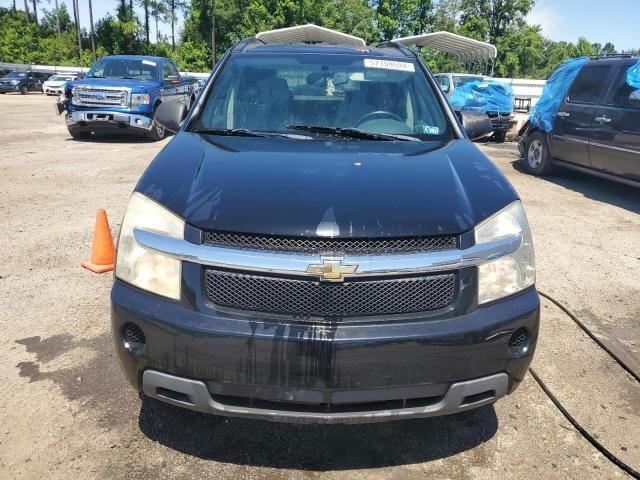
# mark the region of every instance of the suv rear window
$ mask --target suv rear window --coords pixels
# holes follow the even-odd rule
[[[265,132],[300,133],[290,129],[287,125],[300,125],[347,128],[356,128],[376,134],[399,134],[413,136],[422,140],[445,140],[450,138],[449,124],[442,107],[420,66],[409,59],[371,58],[360,55],[315,54],[311,55],[281,54],[242,54],[230,57],[217,78],[196,125],[195,129],[246,129]]]
[[[597,101],[606,79],[609,74],[611,66],[585,66],[580,72],[572,85],[567,98],[567,102],[574,103],[595,104]]]

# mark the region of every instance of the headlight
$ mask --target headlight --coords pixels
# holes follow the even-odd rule
[[[13,85],[17,85],[21,82],[18,80],[12,80],[11,83]]]
[[[181,291],[181,261],[144,248],[138,244],[133,235],[134,228],[146,229],[183,239],[184,235],[184,221],[162,206],[138,192],[133,192],[121,227],[117,251],[115,276],[120,279],[137,287],[156,294],[179,300]]]
[[[480,265],[478,269],[479,280],[478,295],[479,304],[485,303],[511,295],[535,284],[535,263],[532,239],[526,216],[520,201],[516,201],[483,222],[476,227],[475,232],[476,245],[520,235],[522,239],[521,245],[515,252],[487,262]]]
[[[147,94],[132,94],[131,97],[131,106],[132,108],[136,108],[144,104],[149,104],[150,102],[150,96]]]
[[[77,96],[77,88],[75,87],[74,86],[71,90],[71,103],[74,104],[79,104]]]

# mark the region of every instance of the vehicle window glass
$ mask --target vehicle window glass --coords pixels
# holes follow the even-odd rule
[[[453,78],[453,82],[456,87],[469,83],[477,81],[483,81],[485,77],[472,75],[470,76],[454,76]]]
[[[422,140],[439,140],[451,138],[450,128],[444,112],[420,67],[409,59],[393,60],[366,59],[360,55],[300,55],[292,54],[264,55],[241,54],[228,60],[211,91],[194,129],[227,129],[242,128],[256,131],[294,133],[287,125],[299,125],[350,128],[356,128],[373,133],[410,135]]]
[[[639,103],[633,103],[629,101],[631,95],[634,94],[640,101],[640,90],[637,89],[631,86],[627,83],[627,74],[628,66],[623,66],[616,76],[610,93],[605,103],[614,106],[625,107],[640,108]]]
[[[437,79],[442,89],[446,92],[449,90],[450,86],[450,81],[448,76],[438,76]]]
[[[583,67],[573,83],[567,97],[567,102],[574,103],[595,104],[597,101],[603,86],[611,68],[610,66],[590,66]]]
[[[106,57],[97,61],[88,73],[86,78],[107,78],[128,79],[157,80],[157,65],[155,61],[134,59],[123,59]]]
[[[22,72],[11,72],[5,77],[8,78],[26,78],[26,73]]]
[[[168,63],[164,63],[162,69],[163,67],[163,79],[166,80],[172,73],[171,69]]]

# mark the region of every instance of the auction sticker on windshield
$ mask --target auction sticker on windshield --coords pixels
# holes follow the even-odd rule
[[[408,72],[415,72],[415,65],[410,62],[395,61],[369,58],[364,58],[364,66],[367,68],[374,68],[381,69],[394,70]]]

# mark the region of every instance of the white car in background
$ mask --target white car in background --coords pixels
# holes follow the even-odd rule
[[[46,95],[58,95],[64,92],[64,87],[67,81],[71,81],[76,80],[79,78],[77,75],[69,74],[56,74],[51,76],[48,80],[43,83],[42,90]]]

